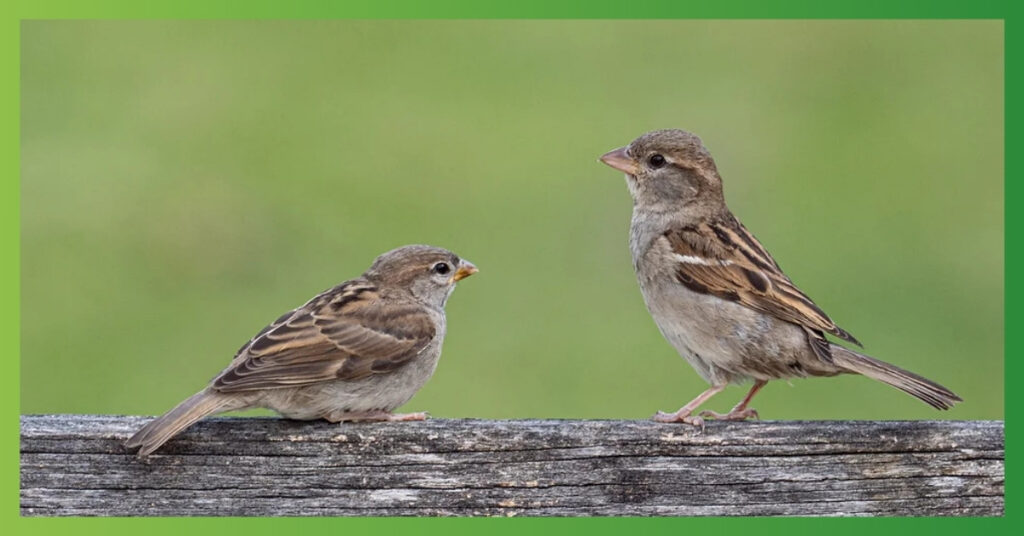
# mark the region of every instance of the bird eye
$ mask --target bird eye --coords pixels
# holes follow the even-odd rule
[[[655,153],[649,157],[648,162],[650,166],[655,169],[661,168],[667,163],[665,158],[660,154]]]
[[[448,264],[443,262],[441,262],[434,265],[432,269],[435,273],[443,275],[449,273],[452,267]]]

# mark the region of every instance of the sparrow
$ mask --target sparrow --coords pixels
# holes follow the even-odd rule
[[[438,363],[446,330],[445,305],[457,282],[479,271],[473,264],[442,248],[413,244],[381,254],[363,275],[325,290],[301,306],[286,313],[260,331],[237,351],[229,366],[211,380],[208,386],[145,426],[125,442],[128,448],[138,448],[139,457],[147,456],[184,429],[207,415],[250,408],[268,408],[287,418],[301,420],[324,419],[331,422],[358,421],[424,421],[426,413],[394,414],[393,410],[409,401],[433,374]]]
[[[624,173],[633,202],[629,241],[634,270],[646,305],[663,336],[711,387],[674,413],[659,412],[652,418],[659,422],[681,422],[701,426],[706,416],[730,421],[758,417],[757,411],[748,407],[753,397],[771,379],[860,374],[905,391],[938,409],[946,409],[963,400],[947,388],[921,376],[828,341],[826,334],[861,347],[858,339],[840,327],[787,277],[773,257],[730,211],[725,202],[722,181],[712,157],[698,137],[681,129],[649,131],[625,147],[609,151],[599,160]],[[745,397],[726,414],[709,411],[693,414],[701,405],[729,385],[753,380],[753,385]]]

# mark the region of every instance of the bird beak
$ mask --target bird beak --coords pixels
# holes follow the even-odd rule
[[[474,265],[467,261],[463,261],[452,276],[451,278],[451,282],[457,282],[478,272],[480,270]]]
[[[626,148],[622,147],[609,152],[603,155],[600,160],[607,165],[630,175],[636,175],[639,171],[636,162],[626,154]]]

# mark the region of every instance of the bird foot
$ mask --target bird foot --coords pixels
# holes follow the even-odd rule
[[[656,422],[663,423],[684,423],[699,427],[703,430],[704,424],[704,419],[700,416],[696,416],[692,415],[688,412],[683,412],[667,413],[659,411],[651,418]]]
[[[420,412],[403,414],[399,414],[383,411],[366,411],[362,412],[333,412],[324,416],[324,419],[334,423],[345,422],[386,422],[409,421],[423,421],[428,419],[429,415],[425,412]]]
[[[388,420],[391,421],[424,421],[429,418],[429,414],[426,412],[414,412],[416,413],[396,414],[391,414]]]
[[[754,408],[747,408],[742,410],[733,410],[726,414],[721,414],[717,412],[709,410],[702,411],[699,415],[702,417],[709,417],[716,420],[739,421],[746,420],[750,418],[759,419],[759,414]]]

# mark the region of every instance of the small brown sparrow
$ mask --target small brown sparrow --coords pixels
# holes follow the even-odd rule
[[[753,396],[771,379],[857,373],[896,387],[939,409],[947,409],[962,399],[941,385],[900,368],[827,341],[826,333],[860,346],[859,342],[831,319],[791,282],[768,252],[726,207],[721,179],[711,156],[698,137],[682,130],[659,130],[644,134],[628,146],[604,154],[600,161],[624,173],[634,204],[630,232],[632,260],[645,302],[663,336],[712,386],[674,413],[657,412],[653,420],[701,425],[704,417],[735,420],[757,417],[757,412],[748,406]],[[692,412],[731,383],[740,383],[752,378],[754,387],[727,415],[705,410],[695,417]]]
[[[126,442],[127,448],[139,447],[139,457],[147,456],[179,432],[207,415],[249,408],[269,408],[288,418],[302,420],[325,419],[331,422],[424,420],[426,413],[392,414],[394,409],[406,403],[432,376],[439,360],[446,327],[444,307],[457,282],[479,271],[473,264],[444,249],[413,244],[380,255],[361,277],[344,282],[317,295],[304,305],[284,314],[240,348],[231,363],[201,391],[146,425]]]

